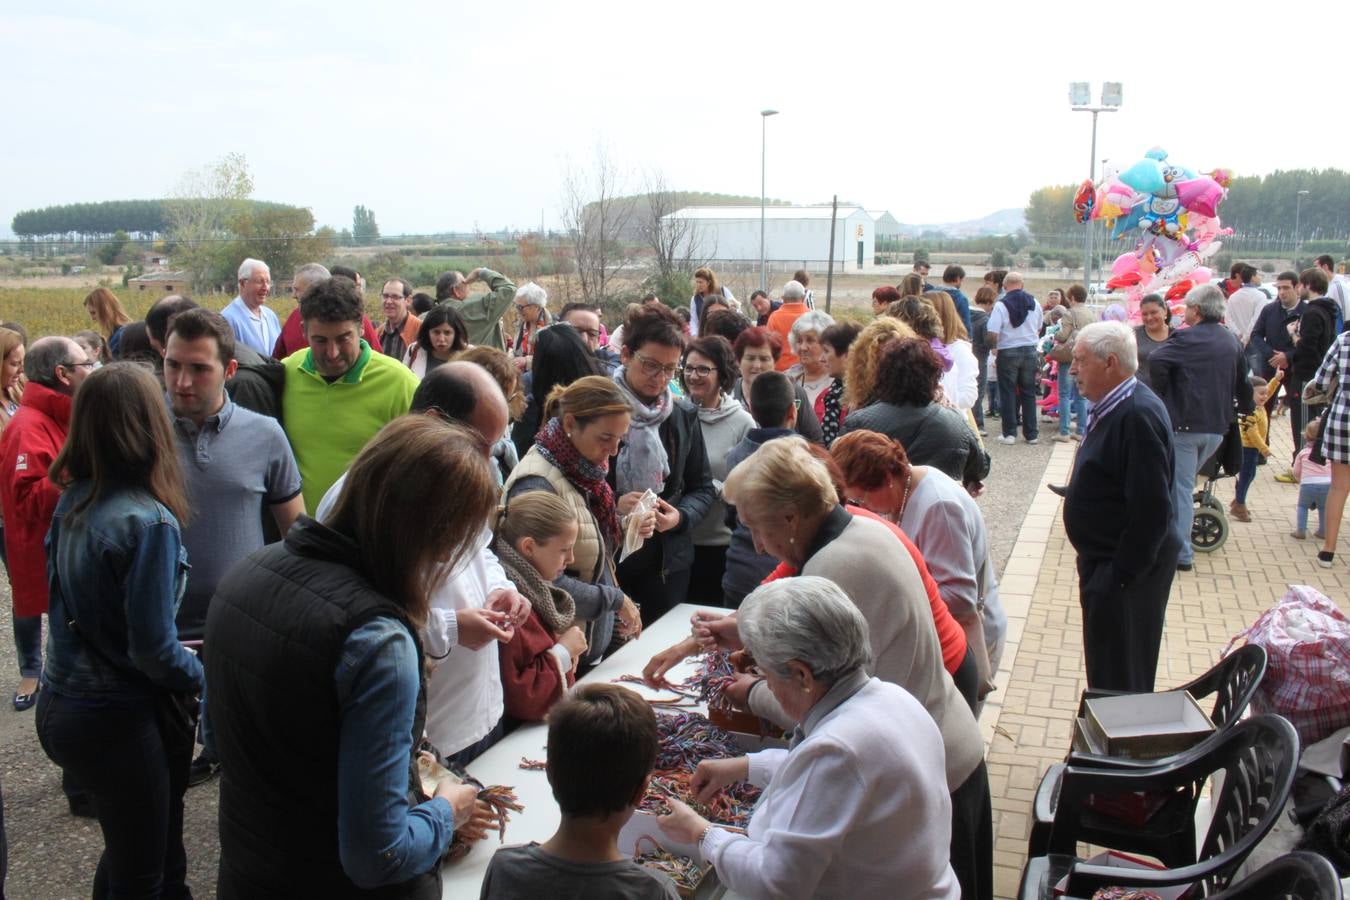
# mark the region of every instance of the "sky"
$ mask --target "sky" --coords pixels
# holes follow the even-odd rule
[[[238,1],[227,4],[51,1],[0,6],[4,133],[0,141],[0,235],[20,210],[62,203],[166,196],[187,172],[235,151],[246,155],[258,198],[310,207],[318,223],[349,228],[356,203],[373,209],[383,234],[559,226],[564,173],[589,170],[600,146],[637,192],[647,173],[660,173],[672,188],[758,195],[760,187],[762,108],[781,111],[767,121],[767,194],[798,203],[853,200],[912,224],[959,221],[1022,205],[1036,187],[1079,181],[1088,175],[1092,116],[1069,110],[1069,81],[1122,81],[1124,106],[1099,118],[1096,157],[1127,166],[1154,145],[1167,148],[1174,162],[1202,172],[1222,165],[1242,175],[1305,167],[1350,167],[1350,119],[1339,106],[1350,3],[1201,4],[948,2],[925,7],[899,2],[686,2],[674,4],[514,1],[510,3]],[[1325,110],[1320,134],[1303,124]]]

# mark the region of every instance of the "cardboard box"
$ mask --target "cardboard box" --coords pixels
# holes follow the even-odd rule
[[[1131,886],[1128,876],[1128,870],[1152,869],[1161,871],[1164,867],[1140,858],[1114,851],[1106,851],[1083,861],[1087,864],[1096,866],[1115,867],[1122,869],[1121,886]],[[1163,900],[1178,900],[1186,894],[1191,885],[1181,885],[1173,887],[1147,888],[1155,893]],[[1067,889],[1068,876],[1064,876],[1055,886],[1053,892],[1055,896],[1063,896]]]
[[[1089,744],[1101,748],[1097,751],[1107,755],[1143,759],[1152,759],[1172,755],[1188,749],[1212,734],[1215,728],[1209,717],[1186,691],[1169,691],[1147,694],[1137,694],[1089,699],[1086,703],[1085,736]]]

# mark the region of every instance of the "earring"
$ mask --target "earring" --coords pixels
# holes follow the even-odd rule
[[[568,431],[567,436],[570,440],[572,437],[572,433]]]

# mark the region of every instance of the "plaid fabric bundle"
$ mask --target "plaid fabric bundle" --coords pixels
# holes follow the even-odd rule
[[[1255,713],[1275,713],[1286,717],[1294,726],[1304,747],[1350,724],[1350,621],[1327,596],[1306,585],[1292,585],[1279,602],[1230,643],[1230,648],[1240,640],[1262,646],[1268,654],[1268,670],[1251,703]]]

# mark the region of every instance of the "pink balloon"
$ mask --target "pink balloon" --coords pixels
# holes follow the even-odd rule
[[[1133,252],[1128,252],[1118,256],[1112,265],[1111,269],[1112,275],[1118,277],[1138,272],[1140,262],[1138,256]]]
[[[1189,211],[1210,217],[1217,215],[1217,209],[1224,196],[1223,188],[1210,176],[1201,176],[1194,179],[1178,182],[1176,186],[1178,199],[1183,207]]]
[[[1196,284],[1202,284],[1211,281],[1213,276],[1212,270],[1207,267],[1202,266],[1192,271],[1189,277]]]

